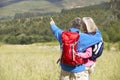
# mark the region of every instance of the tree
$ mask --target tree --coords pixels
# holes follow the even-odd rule
[[[120,5],[120,0],[110,0],[110,6],[112,10],[113,14],[113,20],[115,20],[120,19],[120,8],[119,3]]]

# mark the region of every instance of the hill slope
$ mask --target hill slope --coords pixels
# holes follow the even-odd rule
[[[0,3],[0,18],[2,17],[9,16],[13,16],[17,13],[31,12],[34,13],[45,13],[56,12],[54,13],[58,12],[57,13],[61,12],[62,9],[68,9],[77,7],[81,7],[91,5],[98,4],[104,1],[110,1],[108,0],[1,0]]]
[[[7,20],[0,21],[0,42],[2,42],[14,44],[28,44],[36,42],[47,42],[56,40],[52,33],[52,32],[49,26],[51,25],[49,23],[51,15],[49,16],[42,16],[27,18],[21,18],[17,19]],[[120,40],[119,34],[120,30],[119,24],[120,26],[120,20],[117,21],[113,20],[112,19],[112,11],[110,7],[109,3],[105,3],[103,4],[97,5],[84,7],[82,8],[77,8],[69,10],[62,10],[61,14],[57,14],[52,16],[56,23],[61,29],[65,30],[69,28],[70,24],[69,22],[74,18],[77,17],[81,17],[81,18],[85,16],[89,16],[93,18],[98,27],[102,33],[103,35],[103,40],[107,42],[119,42]]]

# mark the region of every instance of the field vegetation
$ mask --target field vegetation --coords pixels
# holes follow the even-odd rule
[[[59,80],[60,68],[60,67],[56,62],[59,57],[60,52],[59,47],[57,41],[56,43],[52,42],[54,43],[39,43],[28,45],[12,45],[2,44],[0,47],[0,80]],[[103,54],[97,61],[97,64],[95,68],[95,71],[92,77],[92,80],[119,80],[120,78],[120,67],[119,69],[120,64],[120,60],[119,55],[120,57],[120,51],[118,50],[112,50],[111,47],[109,51],[106,47],[105,48]],[[104,45],[106,46],[107,44]]]

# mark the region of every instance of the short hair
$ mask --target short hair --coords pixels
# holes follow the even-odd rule
[[[78,28],[81,26],[81,18],[77,17],[72,20],[73,27]]]
[[[91,17],[83,17],[82,21],[83,21],[86,26],[87,32],[90,33],[96,32],[97,28],[98,29],[95,23]]]

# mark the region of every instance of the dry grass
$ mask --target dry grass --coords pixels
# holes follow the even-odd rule
[[[0,80],[58,80],[59,78],[59,74],[60,68],[56,63],[56,62],[59,57],[59,47],[53,46],[42,46],[34,44],[35,45],[2,45],[0,48]],[[107,51],[105,50],[102,56],[97,60],[97,64],[95,68],[95,71],[92,77],[92,80],[119,80],[120,78],[120,70],[119,68],[120,64],[120,60],[119,55],[120,57],[120,52],[116,51]]]
[[[51,47],[40,46],[28,45],[5,45],[1,47],[0,48],[0,52],[1,50],[0,55],[0,80],[54,80],[58,79],[59,70],[59,66],[56,63],[57,58],[58,60],[58,49],[55,49],[57,48],[51,46]]]
[[[97,61],[97,63],[94,74],[93,75],[92,80],[120,80],[120,74],[119,76],[120,72],[120,59],[119,55],[120,57],[120,52],[118,51],[108,51],[104,50],[103,54]]]

